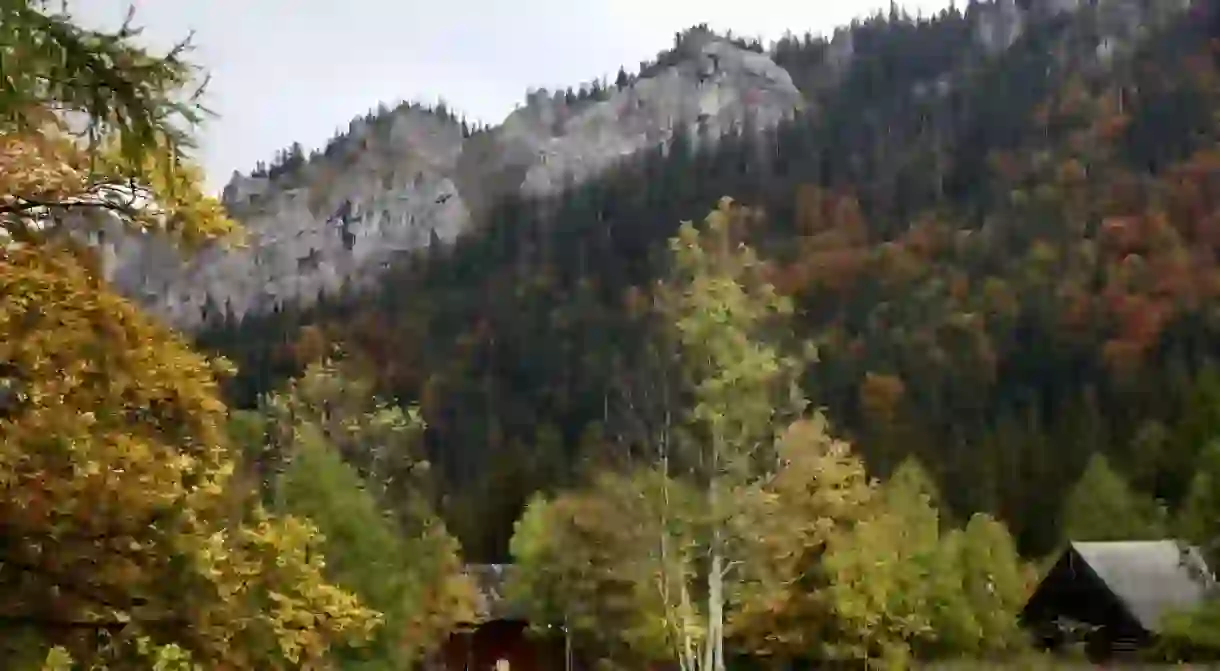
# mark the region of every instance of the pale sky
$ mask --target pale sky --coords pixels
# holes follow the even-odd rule
[[[600,76],[613,77],[620,65],[631,71],[672,44],[673,33],[706,22],[714,29],[771,40],[787,31],[830,34],[834,27],[889,6],[889,0],[439,0],[134,0],[137,19],[149,44],[168,47],[194,29],[195,59],[213,75],[206,104],[220,115],[203,131],[201,159],[214,189],[224,185],[233,169],[246,172],[259,160],[269,160],[276,150],[299,140],[308,150],[324,144],[334,131],[377,104],[402,99],[432,102],[439,97],[472,120],[497,123],[523,99],[526,88],[574,86]],[[88,26],[118,26],[133,0],[74,0],[71,11]],[[949,0],[900,0],[908,12],[929,15],[949,5]]]

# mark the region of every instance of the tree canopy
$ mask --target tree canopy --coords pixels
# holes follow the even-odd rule
[[[210,668],[296,668],[325,665],[331,647],[367,640],[381,617],[325,578],[316,529],[307,519],[272,515],[233,484],[234,459],[216,377],[230,370],[223,360],[210,360],[106,286],[89,250],[69,234],[80,224],[103,226],[116,222],[127,232],[161,231],[190,245],[227,236],[236,230],[215,199],[203,194],[188,152],[199,109],[187,87],[195,70],[175,52],[156,55],[137,46],[129,26],[113,34],[82,29],[50,3],[20,1],[0,3],[0,227],[7,234],[0,250],[0,481],[5,489],[0,506],[0,581],[7,595],[0,616],[20,644],[5,652],[14,663],[55,645],[48,659],[142,669],[153,658],[185,657]]]

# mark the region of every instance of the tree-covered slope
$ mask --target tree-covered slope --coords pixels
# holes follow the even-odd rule
[[[377,291],[332,298],[306,311],[289,305],[269,316],[216,323],[200,340],[236,359],[243,372],[230,392],[246,404],[334,342],[367,363],[386,392],[422,406],[431,456],[447,484],[443,510],[473,557],[499,557],[529,493],[571,482],[605,465],[628,460],[648,428],[635,420],[664,410],[667,392],[651,374],[666,361],[641,300],[664,270],[665,244],[683,219],[696,219],[725,194],[763,211],[750,240],[768,259],[772,281],[799,301],[798,326],[820,349],[803,378],[806,394],[828,409],[837,430],[852,437],[873,471],[883,475],[910,454],[926,463],[958,516],[982,509],[1004,517],[1027,552],[1044,552],[1060,540],[1059,508],[1093,454],[1103,453],[1141,490],[1177,505],[1202,445],[1220,428],[1220,381],[1211,370],[1220,318],[1218,135],[1220,81],[1200,10],[1161,23],[1149,16],[1119,40],[1104,7],[1046,16],[1029,13],[1022,34],[1004,50],[986,49],[976,37],[991,3],[975,3],[920,21],[896,13],[853,26],[851,61],[838,66],[833,43],[799,38],[783,40],[772,52],[807,95],[806,113],[772,132],[738,131],[712,145],[687,135],[549,199],[500,201],[479,229],[394,266]]]

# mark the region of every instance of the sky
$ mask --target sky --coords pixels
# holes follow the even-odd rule
[[[269,160],[277,150],[299,140],[307,150],[323,145],[334,132],[381,102],[443,100],[472,120],[498,124],[523,98],[527,88],[561,88],[605,76],[612,78],[621,65],[630,71],[672,44],[674,33],[699,23],[738,35],[777,39],[786,31],[831,34],[835,27],[890,5],[887,0],[483,0],[77,0],[69,5],[74,16],[89,27],[117,27],[133,4],[147,46],[165,50],[194,30],[192,59],[212,75],[205,104],[217,114],[202,130],[200,155],[211,189],[221,188],[234,170],[248,172],[258,160]],[[929,15],[949,5],[949,0],[899,0],[909,12]]]

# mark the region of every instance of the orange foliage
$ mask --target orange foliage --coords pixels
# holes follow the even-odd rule
[[[1141,249],[1144,244],[1144,231],[1139,218],[1132,216],[1116,216],[1107,218],[1101,225],[1100,236],[1105,248],[1119,256],[1125,256]]]
[[[309,325],[302,328],[298,334],[296,341],[291,345],[294,361],[303,366],[321,359],[329,354],[331,349],[331,341],[322,329],[315,325]]]
[[[1026,168],[1018,157],[1011,152],[994,152],[988,159],[993,171],[1000,176],[1003,181],[1010,183],[1015,182],[1022,178],[1026,172]]]
[[[858,201],[852,197],[833,193],[814,185],[803,185],[797,189],[796,218],[796,227],[803,235],[811,237],[825,231],[838,231],[847,244],[860,244],[866,241],[867,231]]]
[[[859,397],[861,405],[869,417],[881,421],[888,422],[893,420],[898,405],[905,394],[905,385],[900,377],[894,375],[880,374],[868,372],[861,384],[859,390]]]
[[[900,244],[909,252],[918,258],[927,259],[931,258],[941,251],[952,245],[952,237],[951,232],[946,226],[932,218],[924,218],[912,224],[900,239]]]
[[[1105,118],[1100,121],[1096,130],[1097,135],[1105,142],[1113,142],[1119,140],[1127,130],[1130,125],[1131,121],[1130,117],[1126,115],[1113,115]]]
[[[860,249],[851,250],[819,252],[811,254],[807,258],[806,273],[803,278],[807,287],[810,284],[837,292],[849,290],[858,278],[867,263],[867,251]]]
[[[630,286],[624,293],[624,304],[629,316],[637,318],[648,313],[651,306],[651,300],[648,294],[637,286]],[[772,270],[768,268],[768,275]]]
[[[806,264],[798,261],[787,265],[775,265],[769,268],[765,279],[776,288],[778,292],[784,295],[794,296],[805,290],[811,283],[811,276],[810,267]]]
[[[968,298],[970,287],[969,277],[965,273],[959,272],[953,272],[950,278],[949,285],[949,293],[956,301],[963,301]]]
[[[868,261],[867,230],[858,202],[854,198],[832,193],[816,186],[806,185],[798,187],[796,209],[796,227],[801,233],[798,258],[786,266],[769,269],[769,280],[781,291],[790,295],[797,295],[811,288],[824,289],[840,294],[850,289],[865,269]]]
[[[1194,306],[1197,297],[1195,276],[1192,266],[1192,260],[1188,254],[1183,252],[1174,254],[1162,254],[1152,259],[1150,265],[1150,273],[1153,283],[1150,292],[1152,296],[1165,300],[1178,300]]]
[[[1059,166],[1057,175],[1059,183],[1067,185],[1075,185],[1081,183],[1087,178],[1088,174],[1086,167],[1078,160],[1074,158],[1070,158]]]
[[[1102,348],[1102,360],[1109,371],[1114,375],[1120,377],[1128,377],[1139,370],[1146,348],[1143,344],[1126,341],[1119,339],[1112,339],[1105,342]]]
[[[1164,303],[1142,295],[1126,295],[1113,302],[1113,314],[1118,325],[1119,337],[1126,341],[1138,345],[1141,351],[1155,343],[1159,337],[1169,315],[1169,307]]]
[[[1089,327],[1093,320],[1093,309],[1092,302],[1087,294],[1078,287],[1069,287],[1061,292],[1060,298],[1062,306],[1060,314],[1060,326],[1070,331],[1082,331]]]

